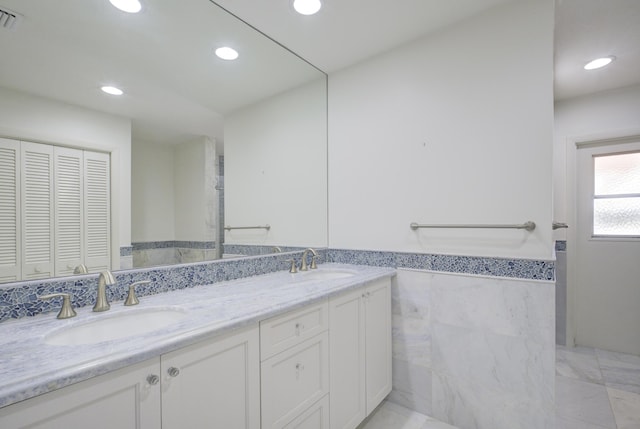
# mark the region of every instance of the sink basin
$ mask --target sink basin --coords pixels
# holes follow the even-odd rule
[[[300,273],[297,276],[297,280],[301,281],[322,280],[331,280],[351,277],[356,275],[356,272],[350,270],[342,269],[319,269]]]
[[[139,335],[158,330],[175,323],[186,316],[186,312],[179,308],[157,308],[153,309],[146,309],[126,311],[111,315],[104,315],[93,320],[69,325],[47,334],[44,339],[45,343],[51,345],[87,345]]]

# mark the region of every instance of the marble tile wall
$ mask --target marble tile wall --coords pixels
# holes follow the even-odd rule
[[[554,428],[555,326],[554,307],[554,282],[447,273],[399,268],[393,291],[393,367],[394,385],[389,400],[398,404],[464,429]]]

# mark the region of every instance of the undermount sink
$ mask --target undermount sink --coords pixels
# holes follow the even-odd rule
[[[47,334],[44,339],[45,343],[51,345],[87,345],[139,335],[158,330],[177,322],[186,316],[186,311],[180,308],[159,308],[124,311],[113,315],[101,315],[93,320],[69,325]]]
[[[300,281],[323,280],[332,280],[351,277],[357,274],[355,272],[350,270],[344,269],[318,269],[304,272],[298,274],[296,279]]]

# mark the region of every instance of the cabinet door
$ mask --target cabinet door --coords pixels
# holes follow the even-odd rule
[[[8,429],[28,428],[35,429],[87,428],[96,429],[157,429],[161,427],[160,414],[160,384],[151,385],[147,380],[150,375],[159,373],[159,359],[154,359],[76,384],[0,409],[0,427]]]
[[[12,140],[0,138],[0,282],[20,281],[22,272],[21,265],[20,232],[21,228],[20,205],[20,142]]]
[[[85,264],[90,272],[97,272],[107,270],[111,268],[110,258],[111,238],[110,209],[110,161],[109,154],[84,151],[84,207],[85,229]]]
[[[365,387],[365,321],[363,299],[364,289],[360,289],[331,299],[329,305],[330,335],[330,420],[332,429],[354,429],[366,416]]]
[[[248,330],[172,352],[162,356],[161,360],[162,378],[162,429],[204,429],[208,428],[243,429],[260,429],[259,378],[259,331],[256,325]]]
[[[365,308],[366,326],[365,330],[366,334],[366,387],[367,415],[373,411],[390,392],[392,387],[391,362],[392,357],[391,342],[391,304],[390,283],[388,279],[381,279],[366,288],[364,300]]]
[[[83,151],[74,149],[59,147],[54,147],[54,162],[55,218],[55,276],[72,275],[76,266],[84,262],[83,256],[84,252],[83,231],[84,227],[83,204]]]
[[[53,228],[54,220],[53,197],[53,146],[26,142],[22,142],[21,146],[22,228],[22,242],[23,280],[28,280],[53,277],[54,273],[54,233]]]

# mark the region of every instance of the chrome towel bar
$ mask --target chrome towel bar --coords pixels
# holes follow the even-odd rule
[[[239,229],[261,229],[270,230],[271,226],[268,224],[267,224],[263,226],[247,226],[237,227],[225,226],[224,229],[228,231],[230,230]]]
[[[414,222],[410,224],[410,229],[415,230],[422,228],[477,228],[484,229],[488,228],[493,229],[524,229],[530,232],[536,229],[536,223],[532,221],[528,221],[522,224],[425,224],[418,224]]]

